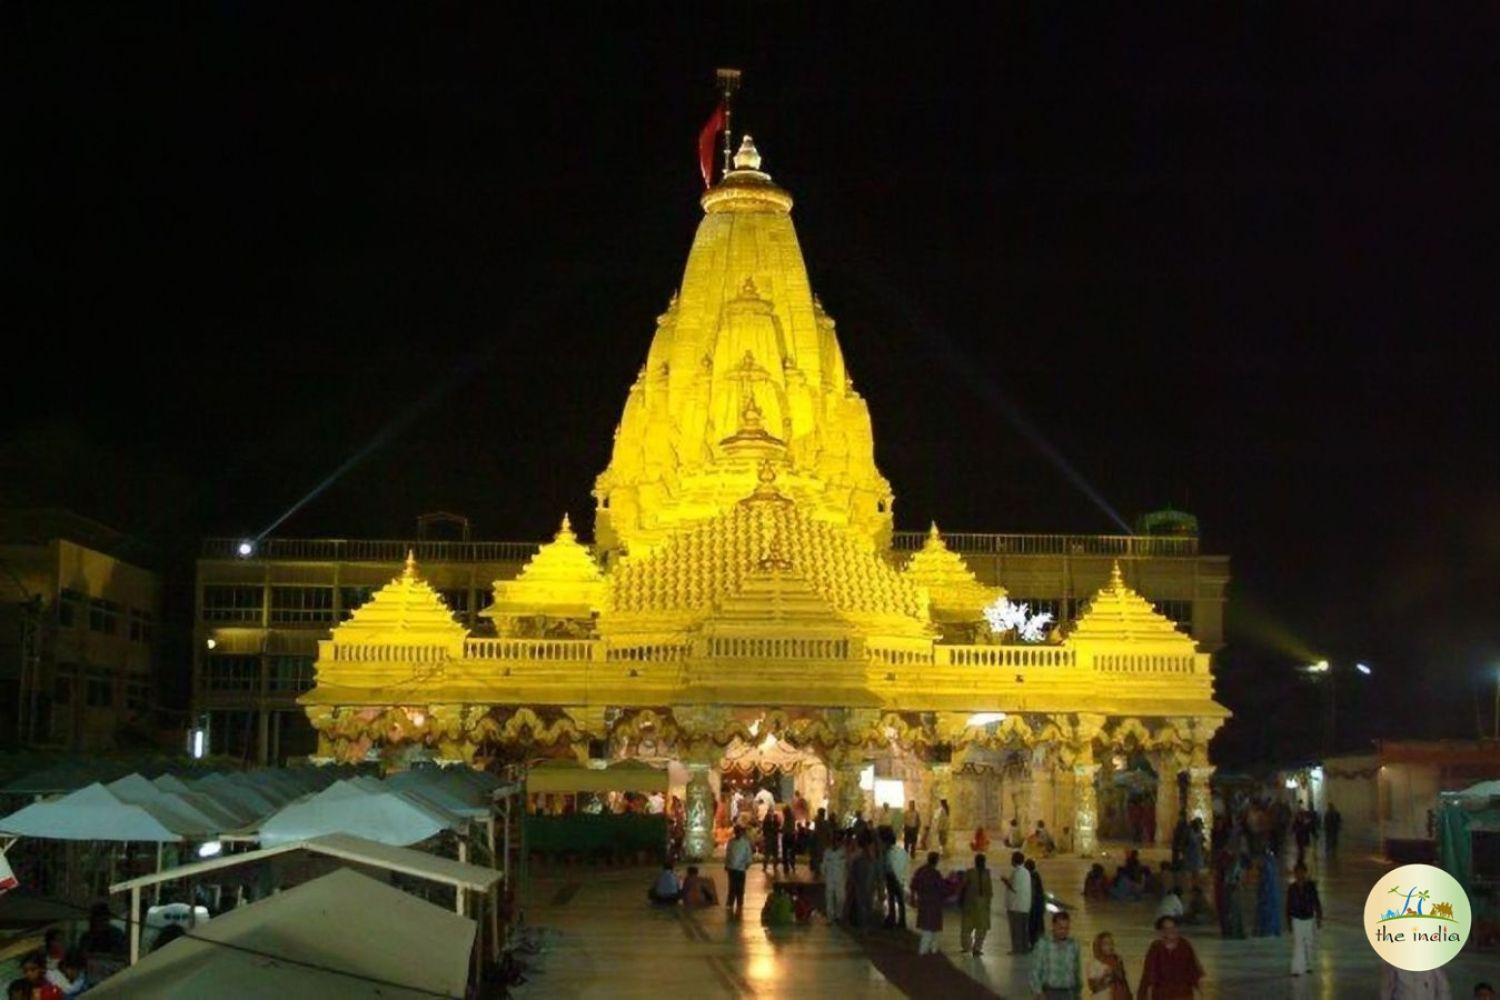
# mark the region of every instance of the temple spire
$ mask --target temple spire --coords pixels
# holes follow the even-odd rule
[[[413,548],[409,548],[407,556],[405,560],[403,571],[403,578],[409,580],[415,579],[417,574],[417,565]]]

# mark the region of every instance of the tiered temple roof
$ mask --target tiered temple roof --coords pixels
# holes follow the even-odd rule
[[[494,582],[495,603],[481,615],[501,621],[520,616],[541,615],[563,618],[587,618],[603,607],[608,587],[603,574],[585,546],[579,543],[566,514],[560,528],[552,541],[541,546],[514,580]]]
[[[1069,639],[1075,641],[1123,644],[1138,644],[1147,643],[1174,647],[1178,651],[1190,652],[1196,649],[1195,640],[1177,629],[1172,621],[1158,612],[1147,599],[1125,585],[1119,564],[1115,561],[1108,583],[1095,594],[1084,613],[1074,624],[1069,633]]]
[[[616,568],[611,577],[611,607],[600,627],[612,631],[627,627],[632,616],[657,617],[665,613],[678,616],[685,627],[704,619],[718,603],[739,592],[751,575],[766,570],[796,571],[828,606],[842,616],[886,634],[923,635],[929,631],[926,603],[920,590],[847,529],[812,518],[806,509],[777,491],[766,470],[756,492],[714,520],[679,531],[646,556],[628,559]]]
[[[903,570],[903,575],[915,585],[926,588],[930,600],[932,617],[939,621],[970,622],[982,620],[982,609],[1007,592],[1003,587],[987,587],[979,582],[962,557],[948,548],[934,521],[922,549],[913,554]]]

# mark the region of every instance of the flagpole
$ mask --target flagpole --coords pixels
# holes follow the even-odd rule
[[[732,68],[719,68],[716,75],[721,89],[725,112],[723,154],[723,171],[726,175],[732,167],[731,100],[733,94],[738,88],[742,71]]]

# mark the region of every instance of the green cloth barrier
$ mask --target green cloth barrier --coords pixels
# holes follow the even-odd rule
[[[619,855],[645,851],[659,855],[664,852],[667,840],[667,823],[665,815],[635,814],[574,814],[565,816],[526,816],[523,823],[527,849],[553,855],[565,852],[576,852],[585,856],[603,852]]]

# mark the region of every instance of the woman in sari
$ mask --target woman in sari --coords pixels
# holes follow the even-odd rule
[[[1267,847],[1260,861],[1260,876],[1257,888],[1255,936],[1279,936],[1281,932],[1282,895],[1276,854]]]

